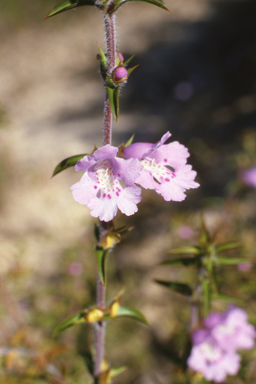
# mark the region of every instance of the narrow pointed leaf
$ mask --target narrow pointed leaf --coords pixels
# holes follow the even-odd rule
[[[79,154],[81,155],[77,155],[69,157],[61,161],[55,168],[53,172],[53,173],[52,177],[56,175],[66,169],[70,167],[75,166],[77,162],[87,155],[88,154]]]
[[[200,250],[198,247],[188,246],[189,247],[185,247],[173,249],[167,252],[170,254],[175,255],[180,255],[184,254],[189,255],[187,254],[195,255],[199,255],[201,251]]]
[[[202,242],[204,244],[209,244],[211,240],[210,234],[209,233],[207,229],[205,224],[204,219],[205,218],[201,217],[201,233],[200,242]]]
[[[116,315],[115,318],[127,317],[138,321],[144,324],[149,325],[148,321],[147,320],[143,314],[137,310],[134,309],[129,307],[122,306],[120,305]]]
[[[60,333],[66,329],[74,325],[80,324],[86,322],[86,311],[84,310],[74,315],[56,327],[53,333],[53,337],[56,337]]]
[[[224,258],[218,257],[216,260],[216,264],[221,265],[233,265],[243,263],[250,261],[250,260],[243,258]]]
[[[162,265],[182,265],[187,266],[194,265],[198,262],[198,258],[184,257],[181,256],[180,258],[175,258],[163,261],[161,264]]]
[[[186,284],[173,282],[168,281],[156,280],[155,281],[155,282],[168,288],[176,292],[187,296],[191,296],[192,294],[192,288]]]
[[[133,55],[129,58],[122,64],[125,66],[127,66],[130,62],[137,54],[136,52],[134,55]]]
[[[82,357],[84,360],[90,374],[93,375],[93,358],[92,354],[93,353],[80,351],[79,353]]]
[[[161,1],[151,0],[128,0],[128,2],[131,1],[140,1],[148,3],[154,5],[171,13],[167,7],[163,2],[164,1],[159,0]]]
[[[114,117],[118,122],[119,112],[119,93],[120,87],[114,88],[107,87],[107,90],[110,103],[111,109]]]
[[[67,0],[63,2],[54,7],[45,18],[46,19],[50,17],[54,16],[58,14],[69,10],[80,6],[85,6],[89,5],[91,6],[95,5],[95,0]]]
[[[137,65],[129,69],[128,69],[127,73],[128,71],[128,75],[129,75],[141,64],[137,64]]]
[[[115,234],[116,233],[122,236],[123,235],[133,230],[134,228],[134,226],[130,227],[124,226],[122,227],[121,227],[115,230]]]
[[[218,293],[218,294],[213,295],[213,298],[216,299],[221,300],[227,302],[233,302],[237,304],[241,304],[243,301],[243,300],[239,298],[226,295]]]
[[[231,250],[239,248],[242,246],[242,243],[238,242],[230,242],[228,243],[220,244],[215,247],[215,248],[216,253],[220,253],[219,252]]]
[[[124,366],[120,367],[112,368],[110,370],[110,377],[114,377],[122,373],[126,370],[128,369]]]
[[[209,313],[210,307],[211,292],[210,289],[210,281],[208,280],[204,280],[202,283],[203,292],[203,296],[204,312],[204,317],[207,317]]]
[[[98,272],[101,280],[104,285],[106,284],[106,263],[109,250],[107,249],[99,248],[96,250],[97,254],[97,262]]]
[[[98,46],[100,53],[100,62],[101,74],[105,82],[105,79],[106,81],[108,67],[107,58],[101,47],[98,44]]]
[[[135,134],[133,134],[129,140],[125,143],[124,147],[126,147],[132,144]]]

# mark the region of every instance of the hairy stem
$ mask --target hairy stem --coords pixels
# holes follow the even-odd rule
[[[110,15],[106,13],[104,16],[105,31],[106,37],[107,54],[108,60],[108,75],[111,75],[114,68],[116,64],[116,52],[115,29],[115,15]],[[111,144],[112,140],[112,113],[109,100],[107,90],[105,94],[104,110],[104,114],[103,137],[103,145]]]
[[[107,13],[107,10],[104,18],[106,38],[107,51],[108,63],[108,73],[110,76],[116,64],[116,53],[115,30],[115,16]],[[101,372],[101,368],[104,357],[105,329],[105,322],[103,321],[95,324],[95,348],[94,371],[94,375],[95,381],[97,384],[99,376]],[[105,95],[104,110],[104,115],[103,138],[103,145],[111,144],[112,140],[112,113],[108,96],[107,90]],[[105,310],[105,287],[102,283],[98,273],[97,278],[97,285],[96,289],[97,293],[96,305]],[[104,236],[110,229],[112,225],[112,222],[105,223],[100,221],[99,225],[100,231],[100,242]]]

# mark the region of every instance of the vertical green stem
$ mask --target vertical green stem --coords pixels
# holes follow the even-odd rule
[[[110,76],[116,64],[116,52],[115,29],[115,16],[107,13],[107,10],[104,16],[108,63],[108,73]],[[105,322],[103,321],[95,324],[95,347],[94,370],[94,375],[95,381],[97,384],[101,369],[102,364],[104,357],[105,331]],[[112,113],[108,96],[107,90],[105,95],[104,110],[104,115],[103,138],[103,145],[111,144],[112,140]],[[100,278],[98,273],[97,278],[96,296],[97,295],[96,301],[96,305],[105,310],[105,293],[106,289]],[[108,222],[108,223],[100,221],[99,225],[100,233],[100,242],[104,236],[110,229],[112,225],[112,222]],[[112,6],[109,4],[109,8]]]

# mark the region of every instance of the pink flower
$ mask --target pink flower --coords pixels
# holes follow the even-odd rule
[[[178,234],[180,238],[181,237],[183,239],[189,239],[194,235],[194,231],[193,230],[190,226],[186,225],[181,226],[178,230]]]
[[[221,382],[225,380],[227,374],[234,375],[238,372],[240,365],[240,356],[237,352],[237,349],[249,349],[253,348],[256,335],[254,327],[247,322],[247,313],[241,309],[231,305],[225,313],[214,313],[209,315],[204,321],[205,328],[199,329],[194,332],[192,336],[193,345],[190,356],[187,362],[190,368],[202,373],[207,380],[212,380],[216,382]]]
[[[235,306],[230,306],[226,312],[220,319],[219,323],[214,326],[211,331],[212,336],[223,350],[250,349],[254,347],[256,334],[255,330],[253,326],[246,321],[248,317],[246,312],[239,308],[233,307]]]
[[[252,263],[250,261],[246,261],[248,262],[245,262],[237,264],[237,269],[242,272],[246,272],[250,270],[252,266]]]
[[[256,188],[256,166],[249,168],[243,171],[240,176],[241,180],[246,184],[251,187]]]
[[[159,194],[161,194],[166,201],[180,201],[184,200],[186,196],[184,192],[188,189],[192,188],[196,188],[200,185],[196,182],[195,183],[196,172],[192,170],[191,165],[185,164],[189,155],[187,148],[177,142],[173,142],[168,144],[163,144],[171,135],[168,131],[157,144],[145,143],[135,143],[128,146],[123,149],[123,155],[125,159],[136,158],[140,160],[142,166],[142,170],[135,182],[147,189],[153,189]]]
[[[112,220],[117,213],[118,208],[123,213],[129,216],[135,213],[138,209],[136,204],[140,202],[141,198],[141,189],[134,184],[135,180],[139,175],[142,168],[140,162],[136,159],[125,160],[117,157],[118,148],[109,145],[98,149],[90,156],[86,156],[76,164],[75,168],[76,172],[81,170],[85,172],[80,181],[75,184],[71,187],[74,199],[81,204],[85,205],[92,210],[90,214],[95,217],[99,217],[99,219],[106,222]],[[119,179],[125,183],[124,187],[120,184]]]
[[[228,374],[233,375],[237,374],[239,370],[240,366],[240,362],[241,356],[234,351],[223,351],[213,338],[210,333],[203,329],[199,329],[193,333],[193,347],[190,355],[187,362],[189,367],[198,372],[202,373],[206,380],[213,381],[218,383],[223,382]]]

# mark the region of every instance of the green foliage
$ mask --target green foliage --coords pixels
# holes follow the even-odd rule
[[[58,14],[66,11],[72,9],[82,6],[90,5],[91,6],[95,5],[95,0],[65,0],[65,1],[59,4],[52,9],[46,17],[45,19],[54,16]]]
[[[173,257],[170,259],[164,261],[160,264],[166,266],[170,265],[193,266],[197,268],[197,272],[198,280],[193,289],[184,284],[166,281],[157,281],[157,283],[161,284],[173,290],[186,296],[191,295],[197,301],[199,306],[203,306],[201,312],[205,318],[208,314],[210,309],[210,303],[213,298],[224,300],[228,297],[219,293],[217,278],[217,271],[220,266],[239,264],[248,261],[248,259],[235,257],[225,255],[226,252],[236,250],[241,247],[241,243],[237,242],[230,242],[219,244],[215,244],[215,236],[211,236],[204,222],[203,218],[201,218],[201,231],[198,243],[196,246],[189,246],[170,250],[169,252]]]
[[[107,89],[109,99],[111,108],[114,117],[118,122],[119,114],[119,98],[120,86],[112,88],[108,86]]]
[[[77,162],[83,158],[87,154],[79,154],[81,155],[77,155],[69,157],[61,161],[55,168],[53,172],[53,173],[52,177],[56,175],[66,169],[70,167],[71,167],[75,166]]]
[[[104,249],[100,247],[96,250],[97,264],[98,272],[101,280],[104,285],[106,284],[106,268],[107,258],[109,251],[109,249]]]
[[[115,318],[130,318],[134,320],[138,321],[146,325],[150,325],[149,324],[145,316],[139,311],[129,307],[119,305]]]
[[[186,296],[191,296],[193,292],[192,288],[186,284],[173,282],[168,281],[156,280],[155,281],[155,282],[168,288],[178,293],[182,294]]]
[[[86,321],[86,317],[87,311],[85,310],[83,310],[78,313],[72,316],[62,323],[56,327],[53,333],[53,337],[55,338],[56,337],[62,332],[68,328],[75,325],[76,325],[87,322]]]

